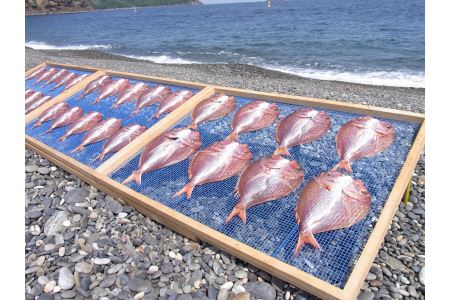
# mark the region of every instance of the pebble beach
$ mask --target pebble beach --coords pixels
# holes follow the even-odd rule
[[[191,241],[139,213],[120,199],[110,197],[31,151],[25,150],[25,185],[26,213],[25,226],[25,295],[26,299],[265,299],[316,299],[315,297],[206,243]],[[343,82],[316,80],[241,64],[158,64],[95,51],[34,50],[26,47],[26,70],[45,61],[98,67],[112,70],[173,78],[226,86],[336,100],[424,113],[425,89],[364,85]],[[424,299],[425,249],[425,166],[423,152],[413,175],[410,200],[408,204],[401,203],[390,229],[365,281],[358,299]]]

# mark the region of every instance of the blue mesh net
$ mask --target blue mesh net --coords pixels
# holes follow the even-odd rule
[[[53,83],[48,85],[44,87],[45,83],[46,82],[41,82],[35,85],[36,78],[31,78],[33,79],[26,80],[25,83],[25,90],[29,89],[40,92],[44,95],[48,95],[53,97],[57,96],[64,90],[64,86],[58,88],[52,91],[49,91],[52,89],[57,85]],[[76,74],[80,76],[84,74],[90,74],[93,72],[86,71],[82,71],[70,69],[67,69],[68,71]],[[62,69],[62,68],[54,68],[58,70],[58,71]],[[51,68],[52,67],[46,67],[47,70]]]
[[[361,222],[347,229],[333,231],[314,235],[322,247],[322,251],[317,251],[307,244],[296,258],[293,253],[299,234],[299,227],[295,222],[294,210],[299,193],[305,184],[318,174],[332,168],[339,160],[335,147],[335,136],[341,125],[359,115],[324,109],[332,120],[331,129],[324,137],[310,144],[290,148],[291,158],[299,162],[305,172],[305,179],[296,192],[278,200],[258,205],[247,209],[247,222],[244,226],[236,216],[229,224],[224,225],[225,220],[237,202],[234,192],[237,176],[221,182],[197,186],[189,200],[184,196],[172,199],[173,194],[182,188],[188,181],[188,159],[170,167],[143,174],[141,186],[132,182],[129,187],[173,209],[231,237],[271,256],[298,268],[342,289],[358,257],[393,186],[411,146],[418,128],[417,124],[388,120],[395,128],[395,140],[387,150],[373,157],[360,160],[352,163],[354,177],[362,180],[372,194],[372,203],[369,215]],[[255,159],[272,154],[276,148],[275,133],[275,124],[265,129],[238,135],[240,142],[248,144]],[[199,131],[203,142],[202,149],[213,143],[224,139],[231,131],[230,126],[234,113],[224,118],[199,125]],[[137,167],[139,156],[136,156],[111,175],[114,180],[121,182],[131,174]],[[304,106],[277,103],[281,112],[279,120],[295,110]],[[235,96],[238,108],[254,100]],[[188,115],[174,127],[185,127],[191,122]]]
[[[51,126],[52,122],[45,122],[41,127],[32,128],[36,121],[35,119],[26,126],[26,134],[67,155],[92,168],[96,168],[115,154],[113,153],[107,154],[102,161],[94,160],[101,152],[104,141],[102,141],[88,145],[83,151],[74,153],[69,153],[80,144],[85,133],[73,135],[68,138],[63,142],[57,141],[67,130],[69,126],[59,128],[50,133],[46,134],[45,131]],[[124,104],[117,109],[110,109],[117,97],[115,96],[106,98],[100,101],[100,103],[92,104],[98,95],[98,91],[93,93],[78,101],[81,91],[68,99],[66,101],[70,107],[79,106],[84,112],[97,111],[102,113],[104,120],[112,117],[122,119],[122,126],[135,123],[149,128],[159,120],[154,118],[149,120],[156,112],[157,104],[143,109],[136,116],[129,117],[135,107],[135,101]],[[183,90],[189,90],[195,93],[199,90],[195,89],[169,85],[164,85],[169,87],[172,91]],[[151,87],[160,84],[158,83],[144,81],[130,80],[130,83],[135,84],[138,82],[144,82]],[[118,77],[113,77],[113,79],[118,79]],[[162,115],[160,119],[166,116]]]

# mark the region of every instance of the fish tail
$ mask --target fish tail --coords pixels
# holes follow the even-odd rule
[[[186,193],[187,200],[188,199],[191,197],[193,190],[195,186],[196,185],[191,182],[190,182],[183,187],[183,188],[173,195],[173,199],[174,197],[178,197],[180,196],[184,193]]]
[[[244,206],[239,204],[235,206],[235,207],[232,211],[227,218],[224,223],[225,224],[229,223],[233,218],[234,216],[238,216],[245,225],[246,223],[246,210]]]
[[[139,185],[141,184],[141,176],[142,176],[141,172],[135,171],[129,176],[129,177],[122,182],[122,184],[126,184],[131,182],[134,181]]]
[[[302,231],[304,232],[300,232],[298,241],[294,252],[294,256],[298,256],[299,253],[305,244],[309,244],[313,246],[315,248],[319,250],[321,249],[320,245],[319,244],[313,235],[311,231]]]
[[[279,155],[290,156],[291,154],[289,152],[287,147],[285,146],[280,146],[275,150],[274,155]]]
[[[197,124],[194,122],[192,122],[189,126],[188,128],[195,130],[197,129]]]
[[[228,137],[225,139],[228,140],[237,141],[238,136],[237,132],[233,131],[232,131]]]
[[[344,169],[345,170],[349,173],[352,174],[352,169],[349,162],[345,160],[341,160],[332,170],[332,171],[336,171],[340,168]]]
[[[80,145],[71,151],[70,153],[74,153],[80,151],[82,151],[84,149],[84,145],[82,144],[80,144]]]

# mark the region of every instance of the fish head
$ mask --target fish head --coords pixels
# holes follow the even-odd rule
[[[394,128],[391,124],[387,122],[379,121],[376,125],[375,130],[378,134],[388,136],[393,136],[394,134]]]
[[[361,203],[368,204],[370,204],[371,200],[371,196],[368,190],[362,181],[358,179],[354,179],[356,180],[352,180],[350,184],[346,185],[343,189],[344,194],[349,197]]]

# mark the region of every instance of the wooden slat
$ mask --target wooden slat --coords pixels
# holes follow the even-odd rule
[[[346,284],[344,290],[349,299],[356,299],[356,298],[382,243],[387,232],[390,227],[391,221],[397,210],[407,185],[416,166],[425,143],[425,120],[421,126],[411,149],[397,179],[388,199],[374,228]]]
[[[195,236],[248,262],[296,286],[298,286],[309,292],[325,299],[343,299],[343,294],[342,290],[313,276],[242,243],[221,233],[151,199],[121,184],[102,174],[101,174],[58,152],[33,138],[26,136],[26,143],[27,147],[35,151],[76,176],[106,193],[122,199],[132,206],[134,206],[151,218],[172,229],[186,235],[186,231]]]
[[[139,80],[150,81],[166,84],[172,85],[176,85],[193,88],[197,88],[201,89],[206,87],[208,85],[204,84],[195,82],[181,80],[171,79],[160,77],[143,75],[131,73],[123,72],[116,71],[106,70],[106,73],[111,76],[118,76],[133,79]]]
[[[32,68],[28,69],[25,73],[25,77],[31,74],[35,71],[41,68],[46,66],[46,63],[42,63]]]
[[[170,128],[192,111],[198,103],[210,96],[213,95],[214,91],[211,87],[207,87],[195,95],[185,103],[148,129],[136,139],[114,155],[97,168],[96,171],[105,175],[109,175],[135,155],[141,150],[152,140]]]
[[[105,71],[97,71],[84,79],[69,89],[63,92],[49,101],[45,103],[29,113],[25,117],[25,123],[27,124],[40,115],[44,111],[50,107],[55,104],[66,100],[74,95],[84,88],[93,80],[105,74]]]
[[[366,115],[370,115],[376,117],[392,119],[394,120],[411,122],[420,124],[424,119],[424,115],[417,113],[386,108],[352,103],[347,103],[338,101],[289,95],[254,91],[242,89],[214,86],[216,92],[220,92],[232,95],[267,100],[272,100],[292,104],[303,105],[320,108]]]
[[[84,66],[80,66],[68,64],[59,63],[51,62],[46,62],[46,64],[47,66],[58,67],[62,68],[78,70],[83,71],[87,71],[96,72],[100,70],[102,70],[102,68],[96,67]]]

